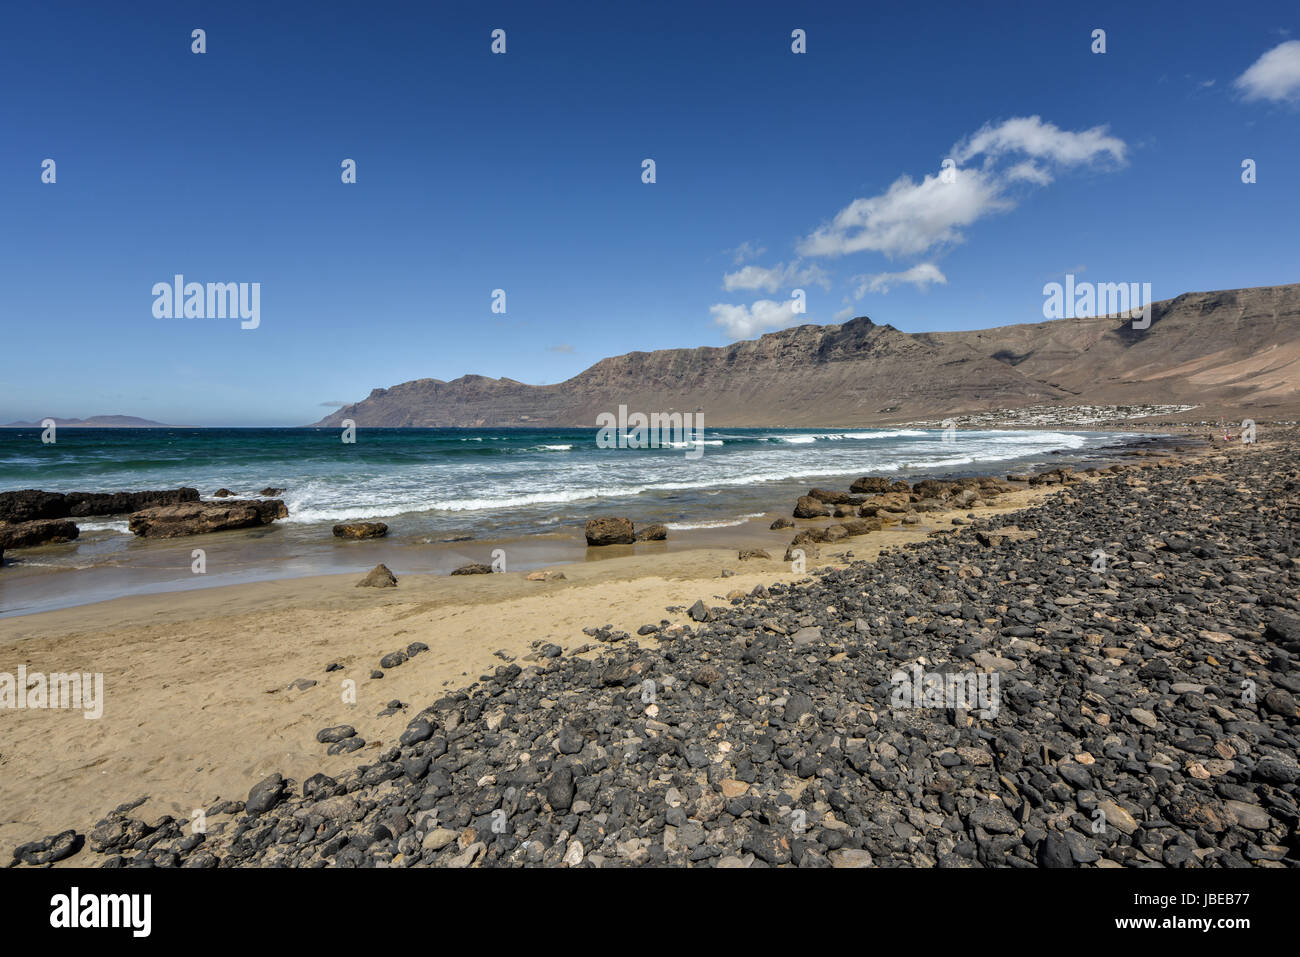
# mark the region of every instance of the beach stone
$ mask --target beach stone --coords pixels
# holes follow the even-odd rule
[[[1000,805],[990,804],[982,804],[971,811],[968,820],[969,824],[972,828],[977,826],[991,834],[1010,834],[1017,830],[1018,824],[1008,811]]]
[[[880,477],[874,477],[866,476],[858,479],[850,485],[850,492],[869,494],[890,492],[890,480]]]
[[[564,765],[553,772],[546,790],[546,797],[549,804],[557,811],[568,811],[574,799],[574,783],[572,769]]]
[[[760,549],[740,549],[738,555],[738,560],[742,561],[759,559],[766,560],[771,560],[771,555],[766,550]]]
[[[331,744],[355,736],[356,732],[355,728],[349,725],[337,725],[339,726],[328,727],[319,731],[316,736],[316,740],[320,743]]]
[[[358,522],[335,524],[331,532],[335,537],[351,539],[366,539],[386,536],[389,529],[387,524],[382,522]]]
[[[133,513],[128,520],[129,530],[137,536],[151,538],[171,538],[268,525],[278,519],[288,517],[288,511],[281,499],[253,499],[216,502],[204,502],[148,508]]]
[[[461,566],[449,573],[453,576],[466,575],[492,574],[493,570],[492,566],[481,563],[470,563],[465,565]]]
[[[361,580],[357,583],[357,587],[396,587],[398,580],[385,564],[379,564]]]
[[[422,849],[428,852],[437,852],[455,842],[458,836],[456,831],[447,828],[437,827],[428,833],[422,841]]]
[[[808,645],[820,640],[822,636],[822,630],[817,627],[807,627],[799,629],[792,637],[792,640],[796,646],[801,646]]]
[[[0,550],[31,547],[70,542],[79,537],[79,528],[74,522],[60,519],[44,519],[8,525],[0,525]]]
[[[273,773],[254,786],[250,791],[244,808],[248,814],[256,816],[267,812],[283,799],[287,785],[280,773]]]
[[[1294,697],[1291,693],[1281,689],[1273,689],[1266,694],[1263,699],[1263,707],[1269,713],[1285,717],[1296,717],[1296,702]]]
[[[1113,800],[1103,800],[1098,802],[1098,806],[1105,815],[1106,826],[1113,827],[1127,835],[1132,835],[1138,828],[1137,820],[1123,807]]]
[[[1158,727],[1158,721],[1154,713],[1148,710],[1139,708],[1134,708],[1129,710],[1129,715],[1133,720],[1142,725],[1149,728],[1154,729]]]
[[[837,869],[852,868],[869,868],[873,866],[873,859],[871,853],[865,849],[845,848],[829,851],[827,856],[832,866]]]
[[[616,544],[633,544],[635,540],[634,526],[631,520],[624,518],[609,517],[591,519],[586,523],[585,530],[586,541],[588,546],[602,546]]]
[[[428,719],[420,717],[411,722],[400,737],[399,742],[402,746],[408,746],[425,741],[433,736],[435,729],[432,723]]]
[[[1036,854],[1036,858],[1040,867],[1049,868],[1070,868],[1074,866],[1074,861],[1068,842],[1058,832],[1049,830],[1043,840],[1039,843]]]
[[[1227,800],[1224,805],[1231,812],[1241,826],[1253,830],[1268,830],[1272,825],[1272,819],[1266,810],[1257,804],[1233,800]]]
[[[793,513],[793,517],[804,519],[826,517],[830,517],[830,511],[823,502],[810,496],[800,496],[797,501]]]
[[[668,535],[668,529],[666,525],[660,524],[651,524],[635,532],[635,541],[663,541],[667,539]]]

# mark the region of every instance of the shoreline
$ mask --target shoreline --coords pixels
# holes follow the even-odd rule
[[[645,623],[689,628],[691,605],[727,601],[727,596],[800,580],[820,570],[860,562],[954,528],[950,521],[970,511],[965,508],[923,514],[919,525],[898,525],[822,547],[820,559],[808,558],[808,574],[795,574],[775,546],[770,560],[739,561],[734,546],[627,554],[632,546],[610,546],[596,551],[625,553],[560,567],[564,580],[529,582],[522,571],[480,576],[401,576],[397,589],[357,589],[353,574],[277,580],[177,593],[136,596],[0,620],[0,642],[13,672],[22,663],[29,672],[80,671],[105,674],[104,717],[90,722],[77,713],[18,711],[6,716],[14,733],[0,757],[0,801],[9,813],[0,828],[0,856],[22,842],[70,826],[85,834],[113,805],[147,794],[146,816],[170,815],[183,822],[195,809],[242,798],[251,784],[275,770],[299,781],[314,773],[337,774],[356,764],[361,754],[328,756],[314,735],[321,728],[347,722],[367,738],[367,756],[395,742],[403,727],[436,690],[463,688],[507,661],[542,661],[537,648],[554,642],[566,656],[585,656],[604,647],[583,635],[583,628],[608,624],[632,635]],[[976,512],[980,526],[1067,491],[1058,485],[1019,489]],[[431,647],[403,667],[384,671],[382,682],[369,677],[380,658],[419,640]],[[338,681],[356,681],[357,705],[341,704]],[[1159,468],[1174,456],[1133,457],[1134,469]],[[784,544],[791,534],[817,522],[797,522],[795,527],[768,533]],[[394,699],[406,706],[384,715]]]
[[[122,543],[117,532],[104,532],[101,526],[125,523],[126,516],[102,516],[83,521],[90,528],[77,542],[9,552],[0,581],[0,621],[137,594],[186,594],[211,588],[334,574],[361,574],[382,562],[399,575],[446,574],[466,563],[489,562],[494,549],[504,549],[510,570],[530,571],[557,565],[580,564],[623,554],[610,548],[588,550],[580,526],[517,534],[494,534],[462,540],[454,534],[441,541],[402,530],[404,516],[396,516],[386,538],[346,543],[330,538],[329,523],[282,522],[259,528],[159,540],[133,539]],[[669,522],[668,542],[636,546],[637,552],[656,553],[719,547],[785,548],[779,534],[767,530],[774,518],[788,517],[788,503],[810,485],[847,483],[862,473],[844,472],[811,479],[790,480],[716,491],[724,506],[701,500],[712,492],[697,492],[687,518]],[[1134,428],[1130,425],[1115,436],[1148,436],[1140,448],[1120,445],[1054,452],[1037,458],[1067,464],[1122,462],[1135,451],[1158,451],[1203,440],[1201,435],[1162,429]],[[908,480],[956,478],[1050,468],[1045,460],[1032,465],[1007,459],[948,470],[923,469],[896,474]],[[651,515],[638,515],[634,507],[611,505],[606,514],[629,515],[639,526],[665,520],[652,512],[664,504],[646,503]],[[208,571],[200,577],[190,572],[191,550],[204,548]],[[85,563],[69,567],[59,563],[85,553]],[[362,509],[353,520],[372,520]]]

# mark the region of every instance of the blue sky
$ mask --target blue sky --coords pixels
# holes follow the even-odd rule
[[[1081,282],[1149,282],[1157,300],[1186,292],[1300,280],[1300,9],[1293,3],[1038,4],[688,3],[625,4],[173,3],[47,4],[9,6],[0,43],[0,261],[5,292],[0,420],[120,413],[191,425],[299,425],[402,380],[476,373],[553,384],[609,354],[722,344],[780,325],[866,315],[906,331],[972,328],[1042,319],[1043,285],[1073,271]],[[156,319],[151,288],[179,272],[192,282],[261,282],[260,326],[245,331],[235,319]],[[506,55],[490,53],[492,29],[506,30]],[[339,181],[344,158],[357,161],[357,183]],[[807,313],[790,312],[793,288],[806,290]],[[206,30],[207,53],[191,53],[192,29]],[[1257,161],[1257,183],[1241,183],[1244,158]],[[807,53],[791,53],[793,29],[806,30]],[[943,159],[955,158],[955,183],[938,180]],[[492,314],[492,290],[506,290],[506,314]],[[56,183],[40,182],[45,158],[56,160]],[[655,160],[656,183],[642,183],[642,159]],[[1096,28],[1106,30],[1106,54],[1091,53]]]

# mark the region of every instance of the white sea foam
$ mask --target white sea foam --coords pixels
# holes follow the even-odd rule
[[[759,512],[738,517],[734,519],[713,521],[693,522],[665,523],[665,527],[671,530],[689,530],[718,528],[742,525],[756,518],[762,518],[767,513]]]
[[[351,519],[384,518],[410,513],[468,513],[552,508],[608,500],[624,500],[646,494],[672,495],[678,491],[710,496],[724,490],[770,483],[813,481],[833,476],[935,472],[994,463],[1084,447],[1090,438],[1065,432],[964,431],[948,442],[939,431],[901,430],[890,432],[845,432],[753,437],[780,441],[777,446],[740,448],[687,462],[678,456],[649,456],[633,452],[583,449],[521,470],[437,460],[395,472],[380,468],[342,476],[312,479],[300,485],[288,481],[292,497],[286,496],[290,523],[334,522]],[[531,447],[551,451],[573,452],[572,443]],[[896,444],[858,441],[859,437],[897,439]],[[817,446],[818,435],[844,437]],[[705,441],[718,446],[726,440],[716,437]]]
[[[115,521],[89,522],[77,519],[76,523],[80,532],[101,531],[110,531],[122,534],[130,534],[129,521]]]

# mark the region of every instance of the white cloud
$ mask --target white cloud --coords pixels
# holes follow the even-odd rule
[[[1259,100],[1284,101],[1300,98],[1300,40],[1291,40],[1280,44],[1263,54],[1239,77],[1234,81],[1234,85],[1247,101]]]
[[[570,344],[559,344],[546,347],[550,351],[565,354],[572,354],[574,351],[574,347]]]
[[[803,314],[794,312],[795,300],[780,301],[760,300],[750,305],[715,304],[709,308],[715,323],[723,327],[729,336],[734,339],[751,338],[761,333],[808,321]]]
[[[733,255],[733,265],[740,265],[747,260],[757,259],[766,253],[767,249],[756,244],[745,241],[733,250],[726,250]]]
[[[1123,141],[1107,134],[1104,125],[1079,132],[1063,130],[1037,116],[1012,118],[995,126],[990,124],[954,146],[951,154],[959,165],[983,155],[982,167],[954,168],[947,182],[943,175],[927,175],[918,183],[905,175],[894,181],[886,192],[873,197],[855,200],[797,244],[802,256],[839,256],[864,251],[879,252],[889,257],[919,255],[937,246],[964,241],[963,229],[985,216],[1014,208],[1016,202],[1007,194],[1010,187],[1021,184],[1046,185],[1054,179],[1047,165],[1074,166],[1107,159],[1123,163],[1128,149]],[[1012,155],[1029,157],[1004,169],[998,163]]]
[[[1044,168],[1031,161],[1027,160],[1008,168],[1004,175],[1007,182],[1028,182],[1042,186],[1049,185],[1053,180],[1051,174]]]
[[[1122,140],[1108,135],[1104,125],[1079,132],[1063,130],[1036,115],[1009,119],[995,126],[987,124],[974,134],[953,147],[953,154],[960,165],[979,155],[984,155],[988,161],[1010,154],[1022,154],[1068,166],[1092,162],[1108,154],[1116,163],[1125,161],[1126,145]]]
[[[748,265],[737,271],[724,275],[724,287],[727,291],[748,290],[759,290],[771,293],[782,288],[815,284],[829,290],[829,278],[822,268],[814,264],[803,265],[799,260],[788,264],[778,264],[772,268]]]
[[[932,263],[923,263],[901,272],[874,274],[854,277],[851,281],[859,284],[854,293],[856,299],[860,300],[868,293],[887,293],[895,286],[906,283],[914,284],[920,290],[931,284],[947,284],[946,276]]]
[[[852,318],[855,311],[854,307],[850,306],[847,306],[834,314],[834,318],[835,322],[839,323]]]
[[[799,243],[798,252],[810,256],[837,256],[864,251],[881,252],[888,256],[919,254],[941,243],[962,242],[961,228],[992,212],[1010,208],[1013,204],[999,196],[1000,186],[990,175],[978,170],[958,170],[953,182],[945,182],[937,175],[926,175],[919,184],[906,175],[896,180],[885,193],[875,197],[855,200],[839,212],[829,224],[824,224]]]

